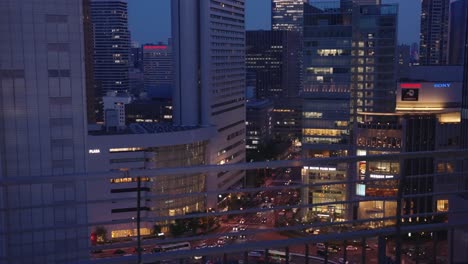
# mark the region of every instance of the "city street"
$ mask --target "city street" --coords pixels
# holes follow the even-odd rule
[[[320,233],[332,231],[324,229],[316,229],[313,233],[285,232],[260,232],[243,236],[243,232],[271,229],[280,226],[295,224],[296,214],[293,210],[274,210],[278,206],[300,204],[299,190],[294,188],[295,182],[300,182],[300,168],[273,169],[270,176],[265,179],[264,187],[275,187],[275,190],[262,191],[256,195],[249,206],[261,209],[271,208],[271,210],[254,213],[247,213],[218,219],[218,227],[209,234],[220,234],[214,238],[196,241],[191,243],[191,248],[220,247],[231,244],[243,243],[247,241],[254,242],[262,241],[281,240],[299,236],[312,236]],[[328,263],[344,263],[344,259],[350,263],[362,263],[362,241],[348,241],[345,247],[342,241],[328,243]],[[93,254],[93,258],[107,258],[137,254],[134,247],[119,248],[116,243],[115,248],[104,250],[102,252]],[[378,253],[377,238],[366,240],[365,259],[366,263],[378,263]],[[310,263],[324,263],[325,244],[308,244],[309,249]],[[304,257],[306,253],[305,245],[296,245],[289,248],[291,256],[290,263],[305,263]],[[244,258],[243,253],[227,255],[229,262],[242,262]],[[414,264],[414,253],[402,254],[402,263]],[[144,246],[144,254],[149,254],[156,245],[161,245],[162,240],[154,240],[154,244]],[[220,263],[223,259],[223,255],[205,257],[207,263]],[[394,243],[388,242],[386,251],[388,256],[394,256]],[[249,262],[256,263],[262,261],[257,258],[249,257]],[[200,263],[202,255],[189,261]],[[284,253],[284,248],[273,249]],[[431,248],[429,242],[423,248]],[[431,263],[420,260],[419,263]],[[297,158],[295,154],[290,158]],[[279,190],[278,186],[285,186]],[[234,193],[231,197],[236,197]],[[408,244],[406,248],[411,248]]]

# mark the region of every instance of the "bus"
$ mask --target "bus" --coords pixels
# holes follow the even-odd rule
[[[167,244],[159,245],[154,247],[152,251],[153,253],[162,252],[167,252],[181,250],[190,250],[191,248],[191,246],[189,242],[179,242],[181,243]]]
[[[272,250],[268,250],[268,257],[269,263],[285,263],[286,261],[286,253],[282,251]],[[248,254],[249,257],[258,261],[259,262],[263,262],[264,260],[264,250],[256,250],[254,251],[250,251]],[[289,255],[289,261],[291,261],[291,255]]]

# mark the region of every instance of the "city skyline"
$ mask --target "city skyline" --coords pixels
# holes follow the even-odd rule
[[[148,43],[156,43],[160,41],[166,42],[171,35],[170,24],[170,0],[160,0],[156,1],[152,0],[128,0],[129,26],[131,34],[131,39],[141,45]],[[420,21],[420,16],[421,6],[420,1],[414,0],[384,0],[383,3],[399,3],[398,32],[398,43],[411,44],[415,42],[419,43]],[[246,30],[271,30],[271,0],[246,0]],[[325,0],[317,0],[323,2]]]
[[[468,257],[468,91],[468,0],[0,0],[0,227],[0,264],[122,263],[243,264],[252,263],[284,264],[345,263],[467,263]],[[131,39],[141,42],[132,47]],[[397,45],[408,40],[412,45]]]

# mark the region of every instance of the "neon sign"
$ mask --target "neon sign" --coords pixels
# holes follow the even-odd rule
[[[401,83],[400,86],[400,88],[413,89],[420,89],[421,87],[421,83]]]
[[[146,50],[163,50],[167,49],[167,46],[163,45],[147,45],[143,46],[143,49]]]

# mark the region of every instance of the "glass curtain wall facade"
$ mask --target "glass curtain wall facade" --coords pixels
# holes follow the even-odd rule
[[[351,111],[354,121],[366,121],[358,114],[361,112],[390,113],[395,111],[396,101],[396,92],[395,83],[396,77],[397,25],[397,5],[364,5],[355,8],[355,15],[353,31],[352,57],[351,98],[352,106]]]
[[[303,102],[302,109],[303,128],[302,135],[303,156],[308,157],[323,157],[347,155],[349,147],[350,93],[352,38],[353,27],[352,22],[353,12],[352,8],[340,7],[340,2],[327,2],[323,3],[306,4],[304,8],[304,58],[303,62],[304,66],[303,78],[304,82],[302,96]]]
[[[359,122],[370,121],[376,117],[363,115],[362,112],[393,112],[395,108],[395,89],[394,85],[396,70],[395,56],[396,52],[396,37],[397,5],[369,5],[359,4],[349,1],[307,3],[304,8],[304,75],[302,114],[303,121],[302,138],[303,156],[307,158],[314,157],[323,157],[344,156],[355,151],[353,143],[356,136],[353,127]],[[340,190],[344,197],[351,196],[354,190]],[[347,177],[352,177],[356,173],[353,168],[348,168]],[[351,213],[351,209],[343,214]]]

